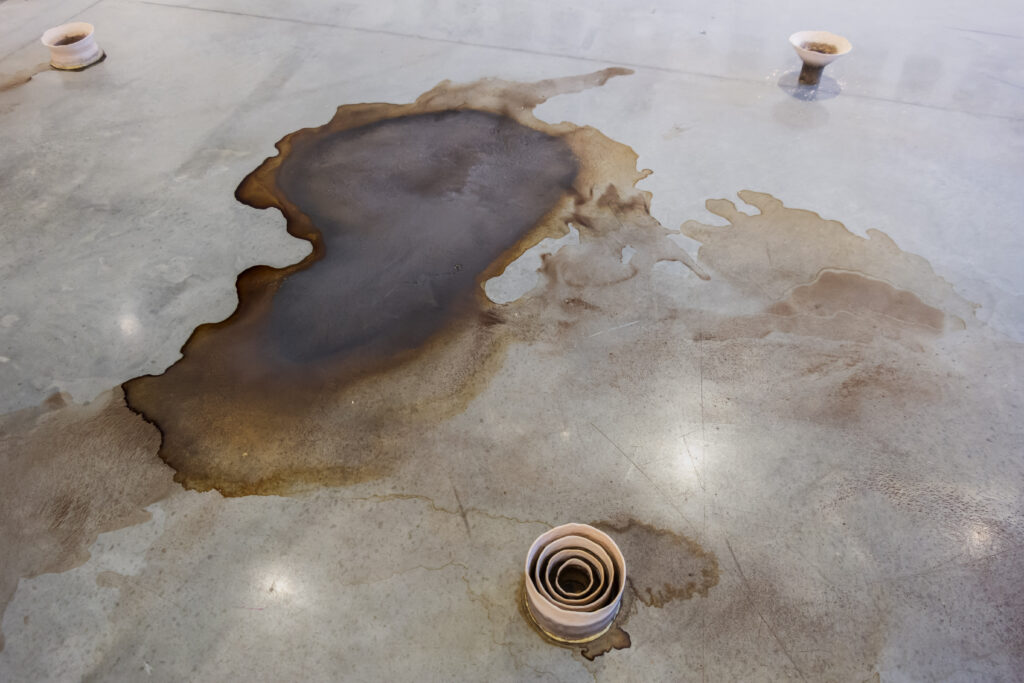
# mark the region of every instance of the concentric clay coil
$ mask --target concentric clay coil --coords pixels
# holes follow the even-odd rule
[[[619,610],[626,580],[625,561],[619,548],[607,534],[586,524],[564,524],[543,534],[534,541],[527,555],[525,569],[525,600],[530,615],[541,630],[555,640],[572,643],[586,642],[595,639],[608,630]]]

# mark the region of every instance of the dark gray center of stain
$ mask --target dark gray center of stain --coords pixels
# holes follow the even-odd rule
[[[309,362],[371,345],[376,356],[417,347],[442,325],[450,313],[471,301],[477,275],[532,228],[569,187],[577,172],[577,161],[565,142],[498,115],[475,111],[451,111],[398,118],[297,142],[279,170],[278,185],[288,199],[307,215],[322,235],[324,258],[284,280],[277,292],[264,331],[278,355],[290,361]]]

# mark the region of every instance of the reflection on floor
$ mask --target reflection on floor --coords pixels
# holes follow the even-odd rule
[[[625,12],[635,58],[592,36],[570,61],[537,44],[514,45],[516,17],[502,16],[506,33],[440,35],[427,18],[415,30],[356,5],[301,5],[271,17],[213,0],[206,9],[100,0],[81,17],[107,29],[108,61],[82,74],[39,73],[0,92],[5,129],[25,131],[6,148],[4,302],[6,415],[0,418],[0,604],[4,605],[0,678],[15,680],[121,679],[508,680],[1013,680],[1024,665],[1024,620],[1018,592],[1024,548],[1020,315],[1012,218],[1022,199],[985,200],[1022,176],[1013,92],[972,101],[907,65],[896,98],[867,70],[845,83],[840,63],[820,100],[784,83],[793,57],[778,57],[776,80],[758,82],[751,72],[774,53],[760,48],[743,67],[657,70],[671,52],[657,20],[607,3],[581,13],[582,24],[609,26]],[[534,631],[521,612],[521,564],[532,539],[563,521],[591,522],[617,539],[631,578],[613,638],[591,646],[559,648]],[[153,81],[134,29],[159,18],[215,42],[210,76],[178,65],[164,85]],[[312,41],[316,55],[338,57],[387,42],[381,63],[416,66],[385,84],[372,64],[357,64],[344,82],[297,47],[322,34],[351,37],[345,46]],[[39,55],[18,34],[83,11],[71,2],[51,2],[37,17],[0,3],[15,27],[3,38],[12,74]],[[726,35],[737,41],[773,25],[750,7]],[[594,42],[630,68],[585,72]],[[169,31],[168,55],[185,55],[197,40]],[[328,125],[332,104],[380,99],[416,103],[342,106]],[[951,173],[969,174],[977,193],[947,186]],[[885,147],[900,167],[879,167],[867,152]],[[558,14],[537,5],[526,12],[543,27]],[[977,58],[992,80],[1016,75]],[[520,72],[526,80],[479,78]]]

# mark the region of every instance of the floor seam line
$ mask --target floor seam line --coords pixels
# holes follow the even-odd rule
[[[740,78],[641,63],[597,58],[516,47],[476,43],[395,31],[300,19],[192,6],[180,4],[156,2],[149,0],[127,0],[136,4],[242,17],[348,31],[367,34],[380,35],[476,48],[511,52],[571,60],[604,65],[612,64],[624,67],[736,83],[764,85],[761,79]],[[1011,121],[1024,121],[1024,117],[1002,114],[976,112],[865,94],[846,93],[846,98],[895,104],[957,114]]]

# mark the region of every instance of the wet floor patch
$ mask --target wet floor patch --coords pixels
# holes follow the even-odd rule
[[[370,112],[364,107],[343,108],[328,126],[291,135],[279,145],[283,154],[268,161],[239,187],[238,198],[255,206],[276,206],[286,215],[290,232],[313,242],[313,254],[292,268],[253,268],[238,278],[239,308],[226,322],[199,328],[183,349],[184,359],[159,377],[140,378],[125,385],[130,404],[159,426],[165,437],[161,453],[188,487],[217,489],[228,495],[283,492],[295,484],[352,482],[387,471],[401,429],[389,432],[387,424],[406,423],[425,413],[447,413],[472,386],[472,375],[486,370],[503,318],[481,295],[480,276],[510,254],[567,195],[578,172],[578,161],[564,139],[488,111],[401,107],[383,105]],[[309,442],[324,439],[322,411],[331,404],[343,406],[332,431],[343,439],[326,453]],[[442,374],[416,357],[459,346]],[[429,380],[418,390],[409,391],[409,383]]]
[[[628,584],[638,600],[648,607],[661,608],[675,600],[685,600],[697,596],[707,597],[708,591],[718,583],[719,577],[718,561],[714,554],[703,549],[697,542],[678,533],[631,519],[620,523],[605,521],[592,524],[609,534],[616,540],[628,562]]]
[[[311,256],[289,268],[255,267],[238,279],[239,307],[226,321],[198,327],[183,349],[183,359],[161,375],[138,378],[124,385],[129,405],[162,430],[161,457],[177,471],[176,480],[190,488],[234,495],[285,493],[310,486],[352,483],[388,474],[425,429],[459,412],[500,365],[503,350],[511,340],[528,338],[553,321],[487,300],[482,285],[542,238],[565,235],[571,222],[586,234],[572,263],[566,262],[558,275],[577,287],[625,281],[657,260],[675,260],[706,276],[648,213],[648,197],[633,187],[647,173],[637,171],[635,152],[587,127],[547,124],[533,117],[532,108],[552,95],[598,85],[626,71],[612,69],[590,75],[526,85],[491,80],[460,87],[444,83],[409,105],[357,105],[342,107],[328,125],[291,134],[277,144],[280,152],[247,177],[237,191],[238,199],[257,208],[277,208],[284,214],[290,234],[312,242]],[[641,251],[627,264],[619,258],[626,241]]]
[[[155,454],[159,443],[159,432],[125,407],[121,390],[115,389],[84,406],[69,403],[66,396],[57,394],[40,406],[5,415],[0,421],[0,480],[4,486],[0,499],[0,543],[5,558],[0,563],[0,614],[21,579],[49,572],[60,572],[82,564],[89,556],[89,547],[101,532],[137,524],[150,518],[143,508],[162,498],[173,489],[172,472]]]

